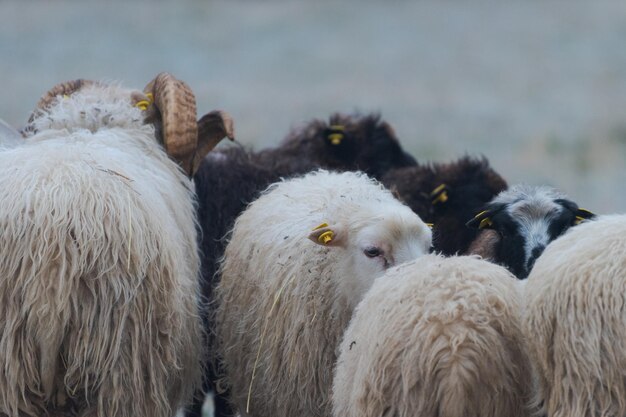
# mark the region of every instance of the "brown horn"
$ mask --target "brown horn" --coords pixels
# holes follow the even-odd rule
[[[42,110],[50,106],[59,95],[66,95],[68,96],[81,89],[82,87],[94,84],[96,83],[93,81],[82,79],[78,79],[57,84],[42,96],[38,102],[35,111],[31,115],[29,119],[29,123],[33,121],[35,114],[38,110]]]
[[[234,140],[234,125],[232,117],[227,113],[223,111],[213,111],[203,116],[198,122],[198,143],[192,163],[192,176],[196,172],[205,156],[225,137]]]
[[[153,122],[157,131],[161,130],[163,141],[163,145],[168,155],[179,163],[188,174],[192,174],[192,166],[198,139],[198,126],[196,120],[196,103],[194,94],[186,84],[167,73],[161,73],[144,88],[144,93],[153,95],[156,114],[146,116],[146,122]]]

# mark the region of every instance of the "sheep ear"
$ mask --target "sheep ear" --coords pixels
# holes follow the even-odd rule
[[[231,141],[235,139],[233,119],[229,114],[223,111],[212,111],[198,120],[198,141],[192,164],[192,175],[196,172],[205,156],[226,136]]]
[[[493,225],[491,218],[492,213],[491,210],[484,210],[479,213],[472,219],[466,223],[467,227],[475,229],[490,229]]]
[[[574,225],[578,225],[585,220],[591,219],[595,217],[595,214],[588,210],[581,208],[574,202],[570,200],[566,199],[557,199],[556,202],[560,204],[564,207],[572,212],[575,216]]]
[[[347,234],[343,228],[335,226],[330,226],[326,223],[322,223],[313,229],[309,235],[309,239],[318,244],[324,246],[345,246]]]
[[[587,220],[592,219],[596,217],[596,215],[588,210],[580,208],[578,208],[575,212],[575,220],[574,224],[579,224],[585,220]]]

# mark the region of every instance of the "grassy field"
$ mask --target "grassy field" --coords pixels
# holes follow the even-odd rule
[[[260,1],[93,1],[0,0],[0,117],[16,126],[23,124],[39,96],[58,81],[75,78],[119,80],[128,86],[141,87],[156,73],[167,69],[188,82],[197,93],[200,113],[219,107],[228,110],[236,119],[239,142],[259,147],[275,145],[290,128],[314,117],[325,117],[333,111],[378,111],[394,126],[403,143],[419,160],[446,160],[466,153],[486,155],[508,181],[555,185],[572,196],[583,206],[599,213],[626,210],[626,193],[620,193],[626,178],[626,2],[608,1],[587,2],[583,0],[538,2],[454,1]]]

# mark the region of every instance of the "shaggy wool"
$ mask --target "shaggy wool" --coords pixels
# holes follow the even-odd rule
[[[0,416],[28,416],[169,417],[189,398],[201,375],[201,327],[198,308],[198,261],[192,183],[156,142],[153,127],[143,124],[140,110],[130,105],[130,92],[114,86],[86,88],[68,98],[61,98],[49,110],[39,112],[34,123],[36,133],[19,146],[0,153],[0,253],[4,262],[0,263]]]
[[[362,173],[333,173],[318,171],[304,177],[278,183],[256,201],[237,219],[221,268],[221,280],[216,290],[217,302],[217,335],[228,385],[232,390],[232,401],[242,415],[260,417],[291,416],[330,416],[330,393],[332,382],[332,372],[339,340],[354,307],[376,277],[385,271],[384,259],[369,259],[364,254],[360,242],[375,242],[388,249],[386,256],[391,266],[427,253],[431,237],[430,230],[411,210],[394,199],[391,193]],[[306,238],[312,228],[326,221],[336,232],[336,239],[344,242],[337,246],[317,245]]]
[[[342,340],[333,386],[333,409],[335,417],[519,417],[529,415],[531,374],[520,326],[520,298],[515,278],[503,268],[474,257],[444,257],[429,255],[391,269],[376,281],[356,309]]]
[[[548,415],[552,417],[613,417],[626,415],[626,321],[626,216],[622,215],[603,216],[575,227],[549,245],[536,263],[525,287],[525,311],[523,328],[529,342],[530,352],[538,371],[542,395]]]

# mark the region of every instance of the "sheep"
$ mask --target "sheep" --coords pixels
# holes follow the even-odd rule
[[[0,148],[13,147],[21,143],[23,139],[19,132],[2,120],[0,118]]]
[[[188,400],[200,380],[203,355],[198,299],[199,263],[192,182],[186,175],[192,174],[204,152],[223,137],[230,118],[219,112],[210,113],[199,126],[195,120],[195,100],[189,87],[164,72],[148,84],[144,92],[126,89],[117,85],[78,80],[60,84],[43,96],[24,131],[25,139],[21,145],[0,152],[0,258],[0,416],[169,417]]]
[[[584,220],[593,218],[595,214],[581,208],[563,194],[552,188],[544,186],[536,187],[525,185],[517,185],[502,192],[489,203],[472,219],[468,222],[466,226],[482,231],[468,249],[468,254],[477,254],[486,259],[506,267],[521,280],[527,277],[537,259],[548,244],[568,229]]]
[[[323,168],[331,170],[360,170],[377,179],[391,169],[416,165],[416,160],[402,149],[393,129],[388,123],[382,120],[379,114],[350,114],[333,113],[327,122],[317,119],[311,121],[301,127],[292,130],[277,148],[262,150],[254,156],[256,162],[273,170],[288,174],[306,173],[314,168]]]
[[[231,388],[231,400],[242,416],[268,417],[281,416],[330,416],[330,392],[337,345],[354,307],[376,277],[392,266],[417,257],[429,251],[431,230],[407,207],[398,202],[389,191],[362,173],[334,173],[319,171],[273,185],[237,219],[221,265],[221,280],[216,289],[216,329],[220,356],[224,367],[226,385]]]
[[[525,288],[525,306],[522,327],[528,341],[531,357],[538,371],[541,391],[548,417],[597,417],[626,415],[626,352],[623,344],[626,337],[626,215],[605,215],[573,228],[548,246],[533,268]]]
[[[532,374],[521,331],[520,306],[521,302],[515,278],[505,269],[474,257],[460,256],[445,258],[439,255],[431,254],[389,270],[375,282],[357,307],[342,340],[334,377],[332,399],[334,417],[502,417],[528,416],[531,411]]]
[[[499,193],[507,188],[507,182],[490,167],[486,158],[474,158],[466,156],[452,162],[424,164],[391,170],[383,176],[382,182],[410,207],[425,221],[433,224],[433,249],[445,255],[464,254],[479,232],[464,225],[472,218],[478,209],[488,202]]]
[[[241,147],[221,149],[208,155],[195,176],[196,189],[199,203],[198,217],[203,230],[202,250],[206,261],[203,266],[203,282],[210,284],[217,268],[217,259],[222,256],[225,245],[223,238],[231,228],[237,216],[269,185],[281,179],[304,174],[319,168],[342,171],[351,170],[360,170],[377,179],[390,168],[410,166],[416,163],[412,157],[403,151],[390,125],[380,119],[379,115],[345,115],[336,113],[330,116],[328,123],[316,119],[297,129],[292,130],[278,147],[263,150],[256,153]],[[211,285],[206,285],[205,294],[210,299]],[[214,198],[216,194],[222,197],[218,199]]]
[[[303,174],[318,168],[338,170],[361,170],[377,178],[392,167],[403,167],[415,164],[415,160],[403,151],[390,125],[374,114],[364,115],[345,115],[336,113],[331,115],[328,122],[313,120],[302,127],[292,130],[278,147],[255,152],[241,147],[219,149],[207,156],[195,177],[196,190],[199,202],[198,219],[202,229],[201,247],[202,255],[202,295],[209,302],[213,300],[213,290],[219,278],[216,274],[219,259],[223,254],[226,243],[223,238],[231,228],[237,216],[269,185],[281,179]],[[215,384],[217,370],[214,364],[208,367],[204,389],[219,394],[215,397],[217,417],[232,414],[225,395],[218,393]],[[188,416],[200,417],[203,396],[198,394]],[[206,318],[205,325],[210,338],[213,332],[213,324]],[[212,346],[211,338],[207,343]]]

